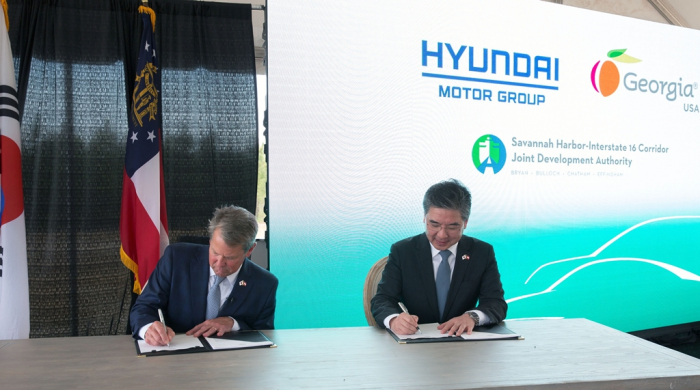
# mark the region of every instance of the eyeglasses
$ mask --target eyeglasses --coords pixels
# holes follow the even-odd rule
[[[427,221],[427,226],[430,230],[437,231],[441,230],[443,227],[447,232],[454,233],[459,232],[462,228],[462,224],[454,224],[444,225],[433,221],[429,221],[428,223]]]

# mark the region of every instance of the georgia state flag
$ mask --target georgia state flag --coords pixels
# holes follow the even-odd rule
[[[155,13],[149,8],[141,6],[140,10],[143,22],[143,31],[136,74],[135,86],[129,111],[129,131],[126,150],[120,225],[121,249],[120,253],[122,261],[135,275],[134,292],[140,294],[148,279],[169,242],[168,237],[162,159],[161,103],[160,95],[161,73],[158,63],[154,35]]]

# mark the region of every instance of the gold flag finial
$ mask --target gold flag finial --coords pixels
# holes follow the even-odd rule
[[[2,4],[3,12],[5,20],[6,27],[9,32],[10,25],[9,27],[8,7],[6,0],[0,0],[1,4]]]
[[[150,15],[152,26],[153,32],[155,32],[155,28],[156,18],[155,12],[150,8],[145,6],[139,6],[138,11],[140,13],[146,13]],[[6,0],[2,0],[3,2]]]

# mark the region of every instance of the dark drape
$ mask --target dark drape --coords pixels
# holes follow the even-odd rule
[[[137,11],[139,0],[9,0],[10,36],[17,69],[22,119],[22,143],[30,298],[31,337],[116,334],[125,332],[130,298],[130,274],[120,261],[119,219],[128,113],[142,26]],[[257,140],[255,74],[250,6],[162,0],[150,2],[157,15],[156,32],[162,67],[164,169],[171,243],[183,234],[202,235],[213,208],[228,202],[255,211],[257,168]]]
[[[215,207],[233,203],[255,213],[257,192],[258,162],[257,118],[255,64],[250,5],[204,2],[151,0],[151,4],[157,14],[156,29],[157,46],[161,52],[164,144],[166,191],[170,237],[176,239],[183,235],[207,235],[205,227]]]

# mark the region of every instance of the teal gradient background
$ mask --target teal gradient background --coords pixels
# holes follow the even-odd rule
[[[345,230],[342,235],[319,236],[312,230],[271,233],[271,270],[280,277],[276,323],[277,328],[296,328],[358,326],[366,325],[362,303],[362,287],[368,270],[375,261],[388,254],[391,243],[421,230],[423,224],[417,224],[414,230],[404,228],[399,232],[381,228],[369,235],[362,231]],[[573,228],[505,230],[478,230],[467,233],[494,245],[506,299],[542,291],[573,269],[588,262],[607,258],[628,257],[653,260],[673,265],[700,276],[700,248],[696,243],[700,230],[700,218],[660,221],[639,227],[619,239],[593,258],[574,260],[543,268],[526,284],[527,278],[541,265],[553,261],[590,254],[633,224]],[[508,318],[554,317],[577,318],[584,317],[624,331],[640,330],[700,320],[700,282],[684,280],[658,266],[634,261],[619,261],[598,264],[582,269],[555,288],[553,292],[514,301],[509,304]],[[340,244],[317,248],[299,243],[325,239],[338,240]],[[274,261],[285,257],[274,248],[285,248],[286,256],[296,261]]]

